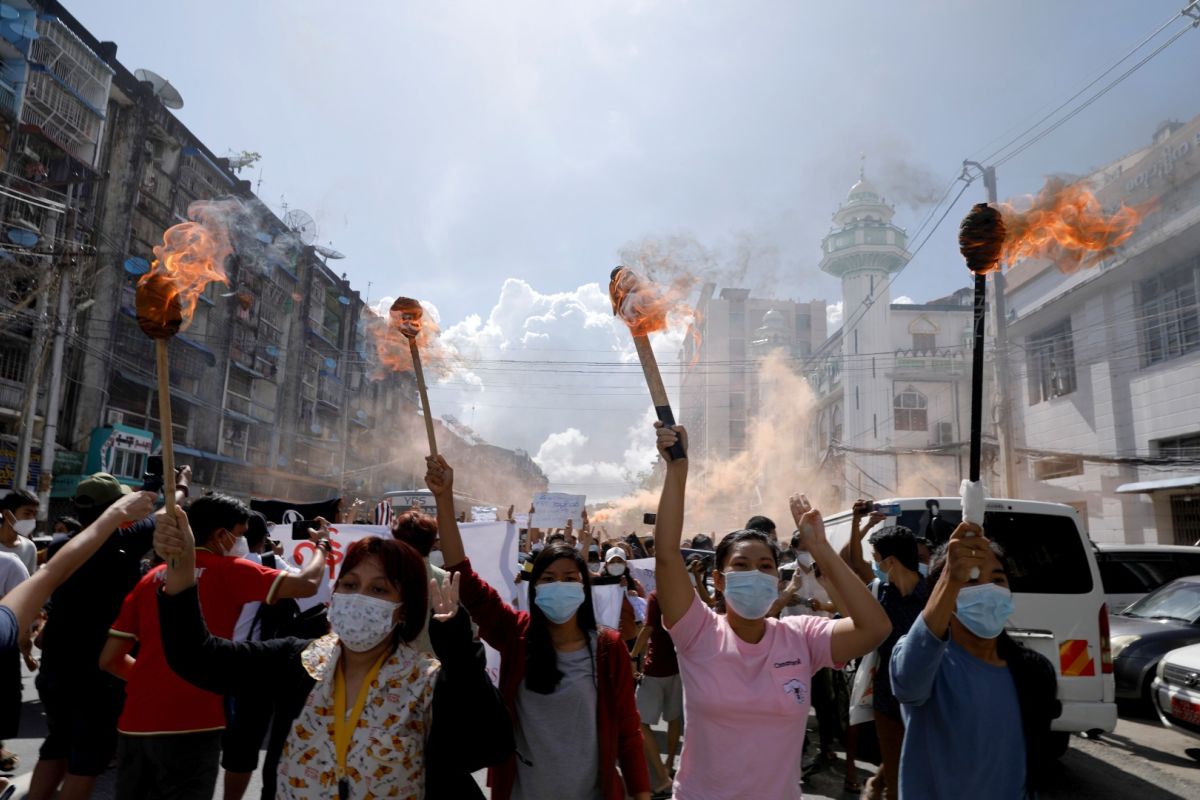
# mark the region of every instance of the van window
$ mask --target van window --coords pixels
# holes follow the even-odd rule
[[[1173,567],[1168,559],[1149,560],[1128,554],[1102,553],[1097,555],[1104,592],[1111,594],[1145,594],[1172,580]]]
[[[1193,554],[1187,553],[1185,554],[1176,554],[1175,558],[1178,566],[1177,576],[1185,576],[1200,575],[1200,553]]]
[[[990,512],[985,515],[984,529],[987,536],[1002,547],[1013,566],[1014,573],[1009,575],[1011,590],[1021,593],[1063,594],[1083,594],[1092,591],[1093,583],[1088,554],[1074,521],[1067,516],[1008,512]],[[944,543],[961,520],[961,512],[944,510],[932,521],[928,511],[906,511],[899,517],[899,523],[928,538],[936,545]]]

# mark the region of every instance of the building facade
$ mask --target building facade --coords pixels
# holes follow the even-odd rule
[[[1163,123],[1147,145],[1086,176],[1107,211],[1123,203],[1146,212],[1134,236],[1098,265],[1068,274],[1049,261],[1027,261],[1015,266],[1008,274],[1009,329],[1016,377],[1010,403],[1015,412],[1018,471],[1025,497],[1071,503],[1081,510],[1093,540],[1102,541],[1193,544],[1200,540],[1200,406],[1193,400],[1200,388],[1200,116],[1187,123]]]
[[[680,422],[689,428],[689,451],[699,460],[725,460],[745,450],[747,442],[747,425],[754,417],[759,406],[758,361],[770,349],[781,348],[797,363],[803,361],[824,341],[826,333],[826,309],[824,301],[797,302],[790,300],[751,297],[749,289],[725,287],[718,294],[713,284],[703,288],[697,308],[697,335],[685,338],[681,359],[683,366],[680,389]]]

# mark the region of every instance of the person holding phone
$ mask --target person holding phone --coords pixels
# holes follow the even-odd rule
[[[677,443],[687,444],[683,426],[666,427],[656,422],[658,449],[667,466],[657,517],[656,538],[657,593],[665,625],[674,643],[683,680],[687,733],[674,786],[675,800],[711,800],[751,796],[785,800],[800,797],[801,759],[814,672],[865,654],[880,644],[891,629],[881,607],[826,540],[822,516],[803,495],[794,495],[789,503],[802,543],[838,591],[848,616],[838,621],[811,616],[772,619],[766,615],[778,598],[779,554],[776,538],[753,529],[728,533],[717,545],[713,581],[727,608],[724,615],[714,613],[697,598],[680,554],[680,542],[684,525],[688,458],[671,458],[670,449]]]
[[[499,685],[512,717],[516,738],[516,753],[488,773],[492,800],[526,800],[596,798],[603,800],[651,800],[651,790],[628,650],[615,631],[597,627],[590,592],[592,576],[580,552],[565,542],[548,543],[535,559],[529,577],[529,613],[515,609],[476,573],[467,557],[453,510],[453,470],[442,456],[427,458],[426,482],[437,501],[439,533],[447,570],[461,577],[460,598],[479,629],[479,637],[501,653]]]

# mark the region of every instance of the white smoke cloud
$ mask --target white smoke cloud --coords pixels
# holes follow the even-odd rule
[[[912,298],[906,295],[902,295],[891,301],[895,304],[904,305],[915,305],[916,301]]]
[[[444,328],[441,341],[456,351],[461,364],[453,375],[431,388],[431,405],[437,415],[453,415],[493,444],[528,451],[547,474],[554,490],[583,493],[596,500],[625,495],[631,478],[651,468],[655,458],[650,400],[627,328],[613,317],[606,287],[590,282],[571,291],[543,294],[521,279],[507,278],[491,311],[486,316],[472,315]],[[684,330],[653,335],[652,342],[671,393]]]
[[[840,300],[836,302],[828,303],[826,307],[827,325],[827,329],[829,333],[833,333],[841,326],[843,315],[844,302]]]

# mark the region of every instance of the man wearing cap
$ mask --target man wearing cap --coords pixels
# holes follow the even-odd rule
[[[605,559],[600,571],[592,580],[592,586],[601,586],[618,584],[623,587],[620,617],[618,628],[621,637],[631,650],[634,645],[639,631],[637,616],[629,597],[630,592],[639,598],[645,598],[645,591],[641,584],[628,573],[626,553],[621,547],[612,546],[605,553]]]
[[[99,657],[108,636],[108,629],[120,610],[125,597],[141,578],[140,561],[151,548],[155,522],[152,516],[115,531],[99,550],[52,594],[42,640],[42,664],[35,683],[46,715],[48,733],[41,747],[28,794],[29,800],[50,800],[61,785],[60,800],[89,797],[99,775],[106,771],[116,752],[117,723],[124,701],[124,687],[121,681],[99,669]],[[79,482],[74,500],[77,518],[87,528],[118,500],[133,490],[108,473],[98,472]],[[191,468],[184,467],[177,473],[176,501],[181,504],[188,498]],[[49,562],[67,541],[53,542],[46,555]]]

